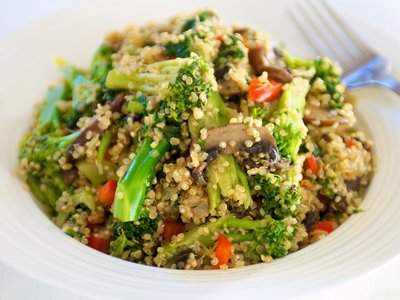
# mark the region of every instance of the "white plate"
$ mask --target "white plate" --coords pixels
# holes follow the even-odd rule
[[[400,145],[400,102],[391,93],[380,89],[368,89],[358,92],[359,99],[357,109],[361,128],[367,131],[375,142],[379,168],[362,207],[367,211],[352,217],[341,227],[323,240],[302,250],[270,264],[260,264],[225,272],[215,271],[185,271],[158,269],[122,261],[95,251],[76,242],[60,232],[42,213],[25,190],[21,182],[11,174],[15,166],[18,144],[31,123],[34,103],[42,98],[48,85],[56,81],[59,76],[49,60],[50,55],[59,55],[80,65],[87,66],[91,56],[106,31],[122,28],[127,23],[144,23],[150,19],[159,20],[183,11],[190,11],[197,7],[216,7],[225,22],[231,23],[237,21],[270,32],[275,40],[285,43],[290,51],[299,55],[306,55],[312,53],[285,9],[285,1],[265,3],[258,1],[250,1],[204,2],[197,4],[181,0],[168,1],[156,0],[136,3],[118,0],[114,1],[97,1],[45,19],[20,32],[0,44],[0,134],[3,144],[0,150],[0,241],[0,259],[19,271],[39,280],[73,293],[96,298],[109,298],[132,297],[136,299],[153,299],[157,297],[180,299],[230,298],[235,299],[261,295],[266,298],[273,296],[280,297],[306,294],[317,288],[330,287],[369,272],[394,258],[400,251],[400,228],[397,223],[397,217],[400,212],[399,189],[397,171],[400,167],[400,159],[397,153]]]

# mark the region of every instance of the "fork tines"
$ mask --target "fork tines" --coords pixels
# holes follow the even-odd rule
[[[296,21],[308,40],[319,55],[327,56],[340,62],[345,72],[364,62],[373,56],[371,52],[350,32],[343,22],[326,1],[322,0],[301,0],[290,7],[290,11],[295,21]]]

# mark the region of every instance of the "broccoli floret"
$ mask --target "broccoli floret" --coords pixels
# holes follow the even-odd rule
[[[129,112],[136,114],[144,114],[147,106],[148,101],[144,95],[139,95],[133,99],[130,102],[129,100],[128,106],[127,108]]]
[[[72,108],[69,113],[65,114],[64,118],[70,127],[74,127],[78,119],[82,116],[92,114],[92,106],[97,99],[97,98],[101,96],[100,84],[93,80],[88,79],[89,75],[71,64],[60,58],[55,58],[54,61],[56,65],[62,72],[64,76],[65,84],[68,86],[72,93]],[[92,67],[95,68],[91,71],[96,72],[95,76],[104,76],[100,75],[100,71],[104,73],[106,69],[100,70],[98,64],[100,64],[100,58],[96,58],[96,64],[94,61]]]
[[[150,219],[149,215],[147,211],[142,211],[138,220],[133,222],[134,221],[126,222],[118,222],[114,223],[112,230],[113,241],[111,242],[110,247],[112,251],[111,255],[118,257],[121,257],[124,251],[128,249],[134,249],[138,248],[143,235],[147,233],[152,233],[157,229],[158,219]]]
[[[60,128],[61,124],[61,116],[59,111],[57,107],[57,102],[61,100],[67,100],[70,96],[70,90],[68,86],[64,83],[57,85],[49,88],[44,101],[40,108],[39,115],[38,114],[37,124],[36,128],[41,134],[55,131],[56,129]]]
[[[53,59],[54,63],[58,69],[60,69],[63,74],[66,83],[70,89],[71,90],[73,90],[74,86],[74,80],[79,76],[86,76],[85,72],[68,62],[63,59],[58,57],[54,57]]]
[[[279,258],[284,256],[288,254],[288,250],[286,245],[287,241],[292,240],[294,235],[294,230],[288,230],[288,227],[283,220],[276,220],[272,219],[269,219],[265,228],[254,231],[252,238],[253,243],[252,248],[256,250],[259,254],[264,254],[272,256],[274,258]],[[263,250],[257,250],[261,247],[255,248],[259,245],[264,245]]]
[[[123,254],[124,251],[128,249],[132,250],[138,248],[138,244],[133,242],[127,238],[123,231],[122,234],[117,238],[110,243],[111,254],[112,256],[121,258]]]
[[[143,234],[147,233],[151,233],[155,231],[159,220],[157,219],[151,219],[147,211],[141,211],[138,221],[121,222],[121,221],[114,223],[112,230],[112,235],[114,239],[118,238],[121,234],[125,234],[126,238],[130,240],[141,241]]]
[[[108,89],[127,89],[136,91],[140,91],[146,94],[162,94],[162,101],[166,103],[166,110],[167,118],[177,121],[182,112],[189,112],[196,107],[202,108],[206,102],[211,89],[210,74],[212,70],[208,64],[198,56],[193,54],[190,58],[178,58],[157,63],[152,64],[147,67],[148,72],[127,74],[122,73],[119,69],[112,69],[107,76],[106,85]]]
[[[97,98],[99,94],[100,86],[92,81],[87,79],[80,75],[75,78],[73,83],[74,89],[73,87],[72,100],[72,106],[74,111],[81,114],[89,107],[94,103]]]
[[[56,153],[57,152],[61,153],[65,151],[70,144],[81,134],[77,131],[65,136],[54,136],[49,134],[41,135],[37,135],[35,134],[29,137],[25,143],[23,144],[19,154],[19,159],[27,158],[29,161],[33,161],[42,165],[45,166],[49,160],[54,160],[53,158]]]
[[[196,26],[211,17],[216,15],[211,11],[204,11],[193,17],[187,20],[182,27],[181,33],[183,33],[183,38],[178,41],[171,41],[167,42],[164,46],[167,54],[170,55],[182,58],[190,57],[192,51],[200,55],[202,54],[194,48],[194,40],[197,38],[203,38],[202,34],[196,31]]]
[[[286,65],[290,68],[294,69],[299,68],[307,68],[305,69],[313,68],[315,69],[315,73],[310,80],[310,83],[313,84],[317,79],[321,79],[324,83],[327,93],[332,97],[328,105],[332,108],[341,108],[343,105],[344,97],[342,91],[342,89],[338,87],[342,84],[340,79],[342,72],[339,66],[335,62],[330,59],[326,57],[320,57],[314,60],[308,59],[303,59],[290,56],[287,52],[283,50],[282,52],[284,56]]]
[[[112,66],[112,61],[111,57],[113,53],[112,49],[108,46],[104,44],[97,49],[92,59],[90,74],[91,74],[91,78],[93,82],[98,83],[101,85],[103,85],[106,79],[108,72],[111,70]]]
[[[340,76],[341,78],[342,73],[340,69],[337,64],[328,58],[322,57],[315,60],[314,63],[316,72],[314,76],[311,81],[312,84],[317,78],[322,79],[325,85],[327,91],[330,95],[331,99],[329,104],[331,108],[341,108],[343,105],[344,97],[341,89],[337,88],[341,83]]]
[[[263,200],[263,206],[265,213],[273,216],[279,218],[284,218],[292,215],[296,212],[298,203],[300,196],[299,188],[297,184],[293,183],[288,186],[282,184],[282,179],[279,175],[273,174],[269,174],[265,176],[257,175],[251,182],[252,186],[252,190],[257,191],[257,194],[261,195]]]
[[[224,40],[229,40],[229,43],[223,42],[221,46],[217,57],[214,62],[216,69],[228,63],[232,63],[234,65],[241,61],[243,58],[247,57],[246,47],[245,47],[239,34],[227,34]]]
[[[173,55],[180,58],[185,58],[190,57],[191,52],[195,52],[193,50],[192,44],[193,40],[191,36],[185,36],[183,39],[177,42],[173,42],[171,41],[167,42],[164,46],[168,55]]]
[[[206,19],[210,17],[215,16],[215,13],[212,11],[207,10],[205,11],[199,12],[198,14],[191,18],[186,21],[182,27],[181,31],[182,33],[190,29],[194,29],[197,25],[198,24],[204,22]]]
[[[289,157],[292,161],[296,160],[303,139],[307,131],[307,128],[303,121],[303,112],[305,104],[305,98],[309,89],[309,84],[307,80],[300,78],[295,78],[284,91],[278,102],[277,110],[273,113],[272,120],[274,124],[273,135],[275,139],[281,156],[284,157]]]
[[[222,231],[225,236],[230,238],[234,242],[251,241],[250,251],[254,251],[259,255],[270,255],[275,258],[281,257],[289,253],[286,244],[294,237],[295,228],[286,225],[284,220],[275,220],[270,217],[258,220],[241,219],[228,215],[217,219],[216,221],[205,224],[195,228],[190,231],[185,233],[184,239],[178,242],[170,243],[164,245],[162,255],[168,260],[172,258],[183,250],[188,248],[196,242],[200,242],[205,247],[212,247],[215,242],[211,237],[218,231]],[[208,232],[208,235],[204,235],[204,232]]]

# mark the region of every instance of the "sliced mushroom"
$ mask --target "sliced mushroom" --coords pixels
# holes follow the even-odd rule
[[[219,154],[232,154],[240,151],[244,151],[253,154],[264,152],[268,155],[271,161],[275,162],[279,159],[279,155],[275,140],[271,134],[266,128],[262,127],[259,128],[253,127],[259,134],[261,140],[257,142],[253,142],[255,138],[247,133],[249,128],[244,124],[229,124],[224,126],[212,129],[208,131],[207,136],[204,142],[204,147],[207,152],[210,151],[217,150]]]
[[[126,93],[122,92],[118,94],[117,94],[113,100],[110,105],[110,110],[113,112],[119,111],[120,110],[122,105],[125,100],[125,94]]]
[[[341,196],[338,197],[340,197],[339,201],[333,200],[330,201],[329,206],[329,210],[334,213],[342,213],[346,212],[348,204],[346,198]]]
[[[195,181],[202,185],[206,185],[207,184],[206,177],[204,173],[205,168],[207,165],[207,163],[206,162],[202,162],[202,163],[192,171],[192,176]]]
[[[309,103],[306,103],[303,119],[305,123],[311,123],[318,124],[320,127],[331,126],[336,123],[341,124],[345,124],[350,123],[348,119],[342,116],[338,115],[336,111],[326,108],[313,105]]]
[[[78,177],[78,172],[76,168],[72,168],[72,169],[65,171],[64,172],[63,180],[66,185],[72,185],[72,184]]]
[[[308,229],[318,221],[320,217],[319,215],[319,211],[313,210],[312,210],[308,212],[307,211],[305,219],[303,221],[304,226]]]
[[[252,127],[259,133],[260,141],[255,142],[254,137],[248,134],[249,127],[244,124],[229,124],[224,126],[208,130],[207,136],[204,142],[204,149],[208,154],[207,163],[217,158],[218,154],[233,154],[242,151],[252,154],[265,153],[268,157],[269,161],[273,164],[277,163],[279,159],[279,154],[275,140],[269,131],[263,127],[260,128]],[[202,184],[206,183],[203,172],[207,164],[203,164],[194,170],[193,178],[199,183]],[[193,139],[191,147],[192,152],[194,145],[198,143],[198,139]]]
[[[358,177],[352,180],[346,180],[345,182],[347,189],[347,190],[352,191],[360,191],[361,183],[361,177]]]
[[[94,119],[91,124],[81,131],[80,135],[74,140],[71,145],[69,145],[66,151],[66,158],[68,162],[72,161],[73,157],[72,153],[75,151],[75,147],[79,145],[82,146],[88,141],[87,137],[87,133],[90,131],[92,132],[101,133],[103,130],[99,127],[99,123],[98,119]]]
[[[249,49],[248,54],[249,63],[253,68],[256,75],[261,75],[264,71],[268,73],[269,77],[273,78],[283,83],[290,82],[293,78],[292,74],[285,69],[281,67],[270,65],[266,57],[265,48],[261,46],[256,46]]]
[[[66,156],[67,162],[69,162],[73,160],[73,156],[72,154],[75,149],[77,145],[83,146],[88,140],[86,136],[89,131],[97,133],[101,133],[105,130],[99,127],[99,121],[96,117],[91,123],[91,124],[81,131],[80,135],[76,138],[72,144],[67,148],[66,152]],[[110,106],[110,111],[114,112],[119,110],[122,104],[125,99],[125,94],[126,93],[122,92],[115,96]]]

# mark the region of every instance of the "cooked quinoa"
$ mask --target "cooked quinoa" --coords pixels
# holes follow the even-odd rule
[[[22,144],[18,160],[19,173],[35,198],[48,206],[52,220],[67,235],[97,250],[129,261],[153,266],[181,269],[224,269],[264,262],[269,263],[319,240],[332,232],[353,214],[362,211],[359,207],[374,172],[373,143],[360,131],[354,128],[356,119],[344,85],[340,80],[341,68],[329,58],[305,59],[294,57],[272,43],[267,34],[248,27],[237,27],[223,24],[214,10],[204,10],[174,17],[162,23],[150,23],[144,26],[128,26],[125,30],[108,34],[94,55],[89,70],[82,70],[61,59],[55,60],[63,75],[62,80],[49,88],[44,101],[38,106],[35,121]]]

